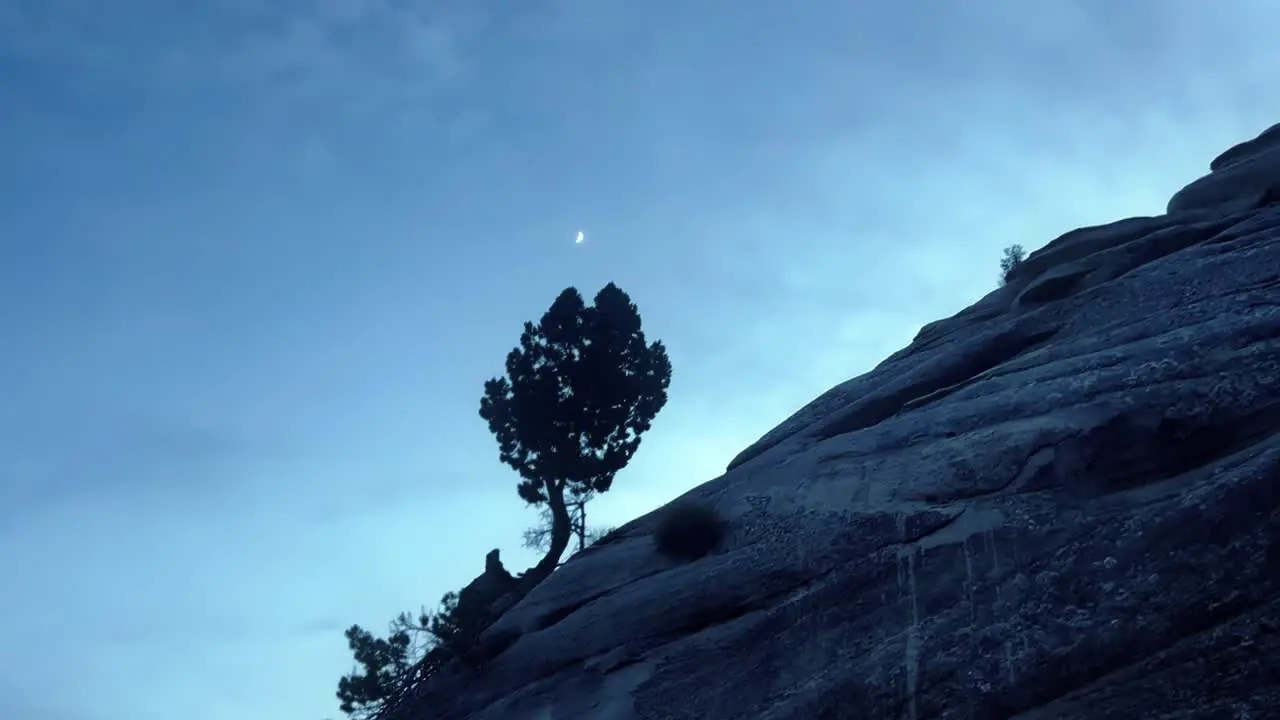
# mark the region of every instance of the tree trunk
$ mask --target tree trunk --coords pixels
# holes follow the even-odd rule
[[[546,579],[558,566],[561,558],[568,547],[572,534],[572,522],[565,502],[563,482],[547,483],[548,505],[552,514],[552,521],[550,545],[545,556],[525,575],[526,591]]]
[[[576,529],[578,540],[578,552],[581,552],[585,546],[586,527],[585,512],[586,500],[580,500],[576,503],[578,512],[578,519]]]

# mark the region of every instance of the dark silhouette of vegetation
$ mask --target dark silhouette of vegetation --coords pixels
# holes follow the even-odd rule
[[[485,658],[478,639],[483,627],[483,619],[467,608],[458,608],[459,593],[451,592],[443,596],[439,610],[433,613],[423,609],[415,617],[406,612],[400,614],[390,624],[387,638],[380,638],[355,624],[344,632],[358,666],[339,680],[337,694],[342,712],[355,720],[372,720],[381,716],[409,688],[449,660],[458,659],[473,667],[481,666]]]
[[[1000,281],[1000,285],[1006,284],[1011,276],[1012,271],[1022,263],[1026,256],[1025,249],[1019,244],[1014,244],[1004,249],[1000,264],[1001,270]]]
[[[522,479],[517,488],[520,497],[530,504],[546,505],[551,513],[550,536],[545,556],[525,576],[530,586],[542,581],[558,566],[574,531],[568,503],[574,499],[608,491],[617,472],[627,465],[640,444],[641,437],[666,402],[672,367],[662,342],[646,343],[638,310],[626,293],[611,282],[599,291],[589,307],[574,287],[563,290],[537,324],[526,322],[518,345],[507,355],[505,376],[486,381],[479,411],[498,442],[500,460],[517,471]]]
[[[519,495],[530,504],[543,506],[542,526],[526,531],[525,544],[546,550],[538,564],[518,578],[505,577],[525,592],[553,572],[575,534],[580,550],[606,533],[586,528],[586,504],[599,493],[608,491],[617,472],[629,463],[656,414],[665,406],[672,368],[662,342],[646,343],[638,310],[623,290],[610,282],[588,307],[572,286],[561,292],[537,325],[526,321],[518,346],[507,355],[505,376],[486,381],[479,411],[499,443],[499,459],[520,473]],[[518,639],[516,630],[483,634],[493,620],[492,597],[477,597],[471,589],[445,595],[437,612],[402,613],[390,624],[387,638],[379,638],[355,624],[345,634],[358,667],[340,679],[337,693],[341,711],[355,720],[375,720],[397,705],[418,682],[452,660],[478,670]]]
[[[418,652],[411,652],[412,636],[408,631],[394,629],[386,639],[378,638],[356,624],[345,630],[348,645],[361,669],[356,669],[339,680],[337,695],[342,712],[357,720],[375,717],[382,710],[386,700],[394,695],[415,662]]]
[[[711,506],[700,503],[684,502],[671,506],[663,511],[654,535],[656,551],[666,557],[685,562],[696,560],[709,554],[721,544],[726,533],[725,523]]]

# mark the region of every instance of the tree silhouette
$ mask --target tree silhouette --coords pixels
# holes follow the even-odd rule
[[[411,633],[407,628],[396,629],[393,622],[393,628],[386,639],[376,637],[358,625],[353,625],[345,631],[348,645],[360,667],[339,679],[337,694],[342,712],[355,720],[365,720],[377,717],[383,710],[387,702],[402,686],[416,660]]]
[[[526,321],[518,346],[506,356],[506,375],[486,381],[479,412],[498,442],[500,460],[517,471],[522,479],[517,488],[520,497],[532,505],[546,504],[552,515],[550,539],[546,554],[525,578],[536,585],[557,567],[572,535],[572,522],[566,500],[608,491],[617,472],[628,464],[657,413],[666,403],[672,367],[660,340],[647,345],[638,309],[626,293],[611,282],[599,291],[589,307],[573,286],[562,291],[537,325]]]
[[[422,608],[416,617],[407,612],[400,613],[390,624],[387,638],[379,638],[358,625],[351,626],[344,633],[358,666],[339,680],[337,694],[341,711],[353,720],[373,720],[382,716],[396,700],[420,678],[448,659],[459,657],[466,659],[471,652],[470,646],[478,632],[475,620],[458,608],[459,593],[449,592],[442,597],[439,610],[433,613]]]
[[[1006,284],[1012,271],[1022,263],[1026,256],[1024,248],[1019,244],[1015,244],[1005,248],[1000,263],[1001,270],[1000,281],[1000,285]]]

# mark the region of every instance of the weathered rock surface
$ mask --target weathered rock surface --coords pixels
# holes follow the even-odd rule
[[[447,667],[421,686],[420,698],[392,713],[396,720],[455,718],[494,720],[819,719],[1250,718],[1280,718],[1280,207],[1260,200],[1280,175],[1280,131],[1274,128],[1215,160],[1214,172],[1177,193],[1166,215],[1071,231],[1029,257],[1006,284],[957,316],[925,326],[910,346],[813,401],[738,456],[725,474],[686,494],[719,508],[732,530],[721,550],[692,564],[673,564],[652,552],[652,514],[623,527],[615,540],[582,552],[505,613],[489,631],[521,634],[481,672]]]
[[[1202,209],[1213,209],[1221,211],[1242,211],[1261,204],[1272,204],[1280,199],[1280,124],[1272,126],[1252,140],[1241,143],[1224,152],[1212,161],[1210,174],[1192,183],[1174,195],[1166,210],[1171,214],[1187,210]]]

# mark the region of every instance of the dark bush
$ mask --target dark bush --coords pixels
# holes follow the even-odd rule
[[[681,503],[665,510],[655,531],[655,546],[659,554],[678,561],[693,561],[705,556],[717,548],[722,541],[726,532],[725,524],[713,508],[702,503]]]

